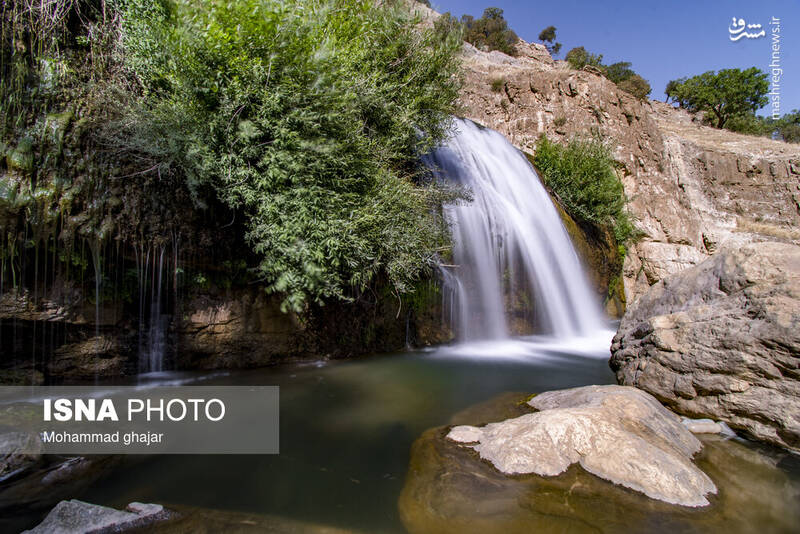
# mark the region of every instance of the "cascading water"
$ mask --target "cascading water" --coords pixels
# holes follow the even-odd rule
[[[137,262],[139,294],[139,344],[138,355],[140,372],[156,372],[164,370],[164,355],[166,346],[166,332],[170,317],[164,314],[162,308],[162,280],[164,282],[165,246],[155,248],[141,246],[137,251]],[[145,312],[149,312],[149,320]]]
[[[446,144],[424,157],[424,162],[441,179],[455,181],[471,190],[473,201],[445,207],[446,215],[452,226],[454,241],[454,265],[443,267],[446,306],[450,311],[453,329],[460,340],[504,339],[511,334],[509,302],[516,295],[529,291],[534,300],[526,303],[539,330],[560,338],[590,335],[605,328],[603,317],[569,237],[549,196],[526,157],[497,132],[464,120],[456,120],[454,135]]]

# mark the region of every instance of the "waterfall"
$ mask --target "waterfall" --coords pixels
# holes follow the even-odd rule
[[[554,205],[526,157],[497,132],[464,120],[456,120],[453,138],[422,159],[439,179],[451,180],[471,190],[472,201],[445,206],[445,214],[452,227],[454,244],[452,265],[443,265],[444,307],[450,314],[452,327],[459,340],[503,339],[509,337],[514,330],[511,323],[522,309],[525,319],[543,333],[564,337],[589,335],[604,328],[604,319],[595,295],[591,290],[579,259]],[[516,298],[522,300],[522,304],[510,302]]]
[[[163,313],[163,307],[162,296],[164,292],[162,286],[165,258],[165,246],[153,247],[141,245],[136,251],[139,293],[139,344],[138,355],[140,372],[155,372],[164,370],[164,355],[166,347],[166,331],[171,317]]]

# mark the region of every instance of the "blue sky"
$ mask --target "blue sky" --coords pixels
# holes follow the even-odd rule
[[[649,81],[653,89],[650,97],[662,101],[665,97],[663,90],[669,80],[724,68],[747,68],[755,66],[766,72],[771,61],[772,45],[769,24],[773,16],[780,19],[780,59],[783,72],[780,83],[781,114],[800,108],[800,0],[743,1],[739,0],[713,1],[664,0],[656,2],[646,0],[592,1],[566,0],[431,0],[432,6],[440,12],[449,11],[458,17],[465,13],[479,17],[486,6],[502,7],[511,28],[526,41],[536,41],[540,31],[549,24],[557,27],[557,38],[563,45],[560,60],[571,47],[582,46],[594,53],[603,55],[603,62],[631,61],[636,71]],[[745,20],[746,24],[761,24],[768,34],[764,38],[730,40],[729,27],[734,16]],[[768,112],[766,107],[759,114]]]

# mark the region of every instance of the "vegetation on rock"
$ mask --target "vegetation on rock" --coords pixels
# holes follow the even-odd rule
[[[574,139],[564,146],[551,142],[546,136],[542,135],[539,140],[533,160],[545,183],[558,197],[563,203],[568,213],[579,221],[612,228],[617,244],[623,247],[635,236],[635,229],[625,208],[626,200],[623,187],[615,172],[615,164],[606,145],[596,139],[588,140]],[[624,250],[620,250],[623,257]]]
[[[503,10],[495,7],[490,7],[485,9],[482,17],[476,19],[470,15],[462,15],[460,21],[448,12],[441,15],[434,24],[437,31],[449,33],[455,30],[460,30],[464,40],[480,49],[488,51],[497,50],[511,56],[516,55],[515,45],[519,39],[515,32],[509,28],[508,24],[503,15]]]
[[[444,193],[419,169],[418,156],[442,139],[459,90],[457,52],[461,42],[458,33],[426,30],[396,2],[245,0],[197,4],[183,0],[59,0],[44,7],[18,5],[3,14],[2,86],[3,150],[12,173],[4,175],[3,208],[12,211],[3,227],[22,237],[37,220],[19,199],[32,197],[59,224],[50,233],[54,248],[71,220],[85,223],[77,229],[84,235],[125,240],[120,226],[129,225],[133,236],[173,235],[188,209],[210,222],[227,217],[243,232],[257,263],[253,276],[284,297],[284,308],[299,311],[312,302],[351,298],[382,276],[397,294],[409,290],[447,240],[446,229],[436,209]],[[97,172],[63,186],[58,176],[78,162],[56,163],[58,139],[42,143],[43,133],[59,130],[69,115],[89,125],[79,142]],[[164,209],[151,219],[158,228],[148,228],[142,220],[156,205]],[[19,263],[19,253],[4,247],[4,262]],[[91,98],[76,100],[81,91],[92,91]]]
[[[584,47],[580,46],[581,47],[576,47],[568,51],[565,57],[566,61],[575,69],[581,69],[587,65],[601,68],[603,55],[596,55],[586,51]]]
[[[603,55],[596,55],[587,51],[582,46],[571,49],[566,56],[566,60],[574,69],[581,69],[587,66],[595,67],[601,71],[603,75],[616,84],[621,89],[644,101],[650,93],[651,88],[648,82],[634,71],[630,62],[619,62],[609,65],[604,65],[602,61]]]
[[[556,55],[560,52],[562,45],[561,43],[555,41],[556,37],[556,27],[551,25],[541,31],[538,37],[538,39],[544,43],[548,50],[551,54]]]
[[[766,104],[769,87],[766,74],[757,68],[753,67],[745,70],[735,69],[723,69],[717,72],[709,71],[696,76],[669,81],[665,90],[667,96],[681,107],[693,112],[704,112],[708,121],[713,123],[718,128],[723,128],[729,120],[735,117],[743,118],[754,115],[756,111]]]

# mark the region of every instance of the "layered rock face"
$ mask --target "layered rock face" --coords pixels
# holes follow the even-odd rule
[[[496,51],[484,52],[466,43],[464,53],[465,83],[460,100],[465,117],[503,133],[516,147],[531,154],[541,134],[562,143],[576,136],[588,137],[597,134],[610,143],[636,225],[645,234],[641,242],[629,248],[624,265],[624,291],[627,302],[632,302],[658,280],[705,260],[724,243],[739,244],[756,241],[775,240],[800,244],[800,146],[701,126],[690,114],[656,101],[641,101],[618,88],[595,69],[575,70],[563,61],[554,61],[542,45],[518,42],[516,58]],[[601,293],[619,273],[604,272],[604,258],[581,254],[594,272]],[[661,88],[654,88],[653,95],[660,94]]]
[[[800,452],[800,246],[782,243],[766,242],[723,249],[697,266],[666,278],[656,284],[628,310],[613,341],[611,364],[620,383],[635,386],[651,393],[674,410],[692,416],[703,416],[719,420],[764,441]]]

